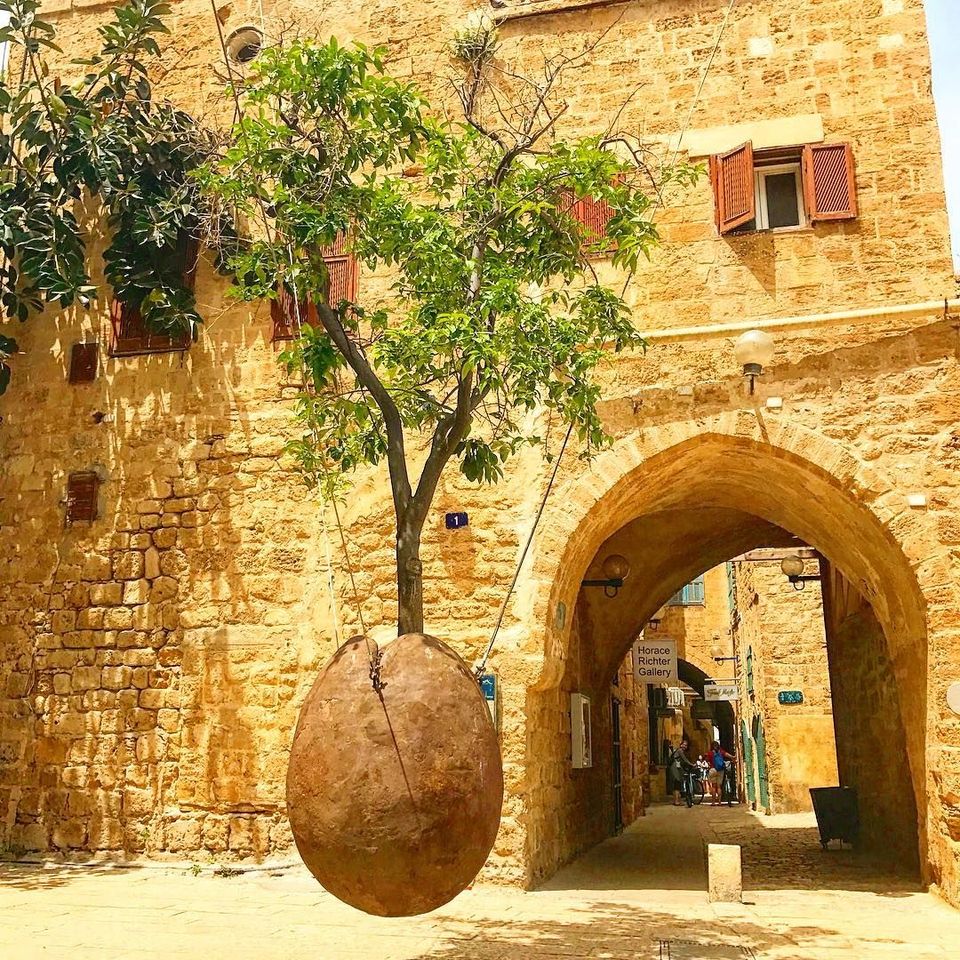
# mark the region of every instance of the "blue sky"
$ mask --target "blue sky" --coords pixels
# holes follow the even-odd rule
[[[955,271],[960,272],[960,48],[960,4],[955,0],[925,0],[932,60],[934,93],[941,136],[945,184],[950,220]]]

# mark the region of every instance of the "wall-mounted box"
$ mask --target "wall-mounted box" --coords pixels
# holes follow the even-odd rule
[[[571,726],[572,748],[572,765],[574,769],[590,768],[592,763],[591,702],[589,696],[579,693],[571,693]]]

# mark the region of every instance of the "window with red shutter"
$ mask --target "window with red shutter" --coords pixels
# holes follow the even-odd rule
[[[715,221],[720,234],[726,234],[754,219],[756,215],[756,203],[753,146],[749,141],[724,154],[710,156],[710,173],[715,201]]]
[[[113,342],[110,350],[111,356],[126,356],[153,353],[178,352],[188,350],[193,339],[189,330],[173,335],[148,330],[138,307],[114,299],[111,306],[111,321],[113,332]],[[194,289],[200,247],[199,240],[185,231],[181,231],[178,236],[176,255],[177,265],[185,288]]]
[[[573,216],[584,226],[584,238],[591,244],[601,244],[606,235],[607,225],[614,214],[614,210],[607,200],[590,197],[585,197],[575,203],[572,210]]]
[[[805,201],[809,218],[812,222],[832,220],[852,219],[857,216],[857,206],[854,161],[851,145],[847,143],[807,144],[803,149],[803,173]]]
[[[346,234],[340,233],[333,244],[323,249],[323,258],[328,270],[330,284],[328,302],[334,309],[344,300],[352,302],[356,299],[357,273],[357,262],[348,249]]]
[[[357,262],[348,250],[346,234],[339,234],[333,244],[322,249],[322,256],[329,272],[329,303],[335,309],[343,299],[352,302],[356,299],[357,279]],[[301,322],[316,327],[319,323],[316,304],[304,299],[299,301],[299,319],[292,293],[285,288],[278,290],[277,298],[271,302],[271,316],[273,323],[273,333],[272,338],[274,342],[295,339]]]
[[[91,522],[98,518],[98,501],[99,476],[91,470],[69,473],[67,481],[66,514],[66,524],[77,522]]]
[[[97,341],[92,342],[74,343],[71,349],[71,356],[68,379],[69,383],[76,384],[93,382],[96,378],[98,366],[99,345]]]
[[[296,302],[292,294],[284,285],[278,289],[277,297],[271,303],[271,318],[273,322],[272,342],[291,340],[296,338],[301,324],[305,323],[314,326],[318,326],[319,320],[315,303],[311,300],[303,299]]]

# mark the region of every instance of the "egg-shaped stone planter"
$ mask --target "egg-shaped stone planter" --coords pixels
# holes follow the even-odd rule
[[[377,644],[357,637],[346,643],[323,669],[303,704],[291,749],[287,778],[287,807],[293,835],[304,862],[323,887],[343,901],[373,915],[400,916],[423,913],[443,905],[468,886],[484,864],[498,832],[503,793],[503,778],[497,734],[476,680],[463,660],[439,639],[420,634],[406,634],[383,646],[380,655],[380,693],[371,684],[369,651],[378,655]]]

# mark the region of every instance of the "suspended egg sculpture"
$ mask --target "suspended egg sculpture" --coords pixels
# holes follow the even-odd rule
[[[343,645],[317,678],[302,707],[291,750],[286,787],[288,814],[298,851],[315,878],[335,897],[367,913],[384,916],[403,916],[424,913],[445,904],[470,884],[486,861],[498,831],[503,795],[503,777],[496,730],[474,676],[461,658],[440,640],[423,634],[406,634],[378,649],[374,641],[358,637]],[[379,691],[371,680],[371,661],[375,664]]]

